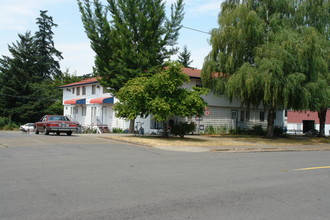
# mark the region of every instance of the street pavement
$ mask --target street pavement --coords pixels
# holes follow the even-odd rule
[[[34,219],[156,219],[306,219],[330,219],[330,151],[316,151],[253,153],[240,153],[188,152],[168,151],[100,138],[96,135],[79,135],[67,136],[23,134],[16,132],[0,132],[0,220]]]

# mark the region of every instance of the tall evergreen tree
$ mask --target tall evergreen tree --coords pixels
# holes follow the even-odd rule
[[[191,52],[189,52],[186,45],[185,45],[182,52],[180,54],[179,52],[178,58],[178,62],[182,64],[184,67],[189,68],[191,63],[194,61],[190,60]]]
[[[52,18],[46,15],[46,11],[41,11],[41,17],[37,19],[39,29],[33,36],[30,31],[23,34],[18,34],[19,40],[8,47],[11,56],[3,56],[0,60],[0,116],[9,118],[16,123],[24,123],[38,120],[42,114],[50,113],[59,114],[63,111],[58,108],[50,110],[54,103],[60,103],[61,95],[57,90],[53,80],[61,78],[62,74],[59,69],[59,63],[54,57],[61,58],[61,53],[54,48],[52,27],[56,25],[52,22]]]
[[[82,15],[82,19],[87,34],[91,41],[92,48],[97,53],[95,64],[96,75],[101,77],[100,82],[103,86],[108,87],[115,93],[126,84],[128,80],[139,76],[146,76],[154,74],[164,63],[164,61],[172,55],[177,52],[176,45],[183,18],[183,0],[178,0],[171,8],[171,17],[167,18],[165,12],[165,4],[163,0],[108,0],[108,7],[109,11],[102,6],[99,0],[93,0],[93,8],[90,0],[78,0],[78,4]],[[134,120],[131,120],[130,131],[132,132],[134,128]],[[100,45],[108,50],[104,52],[98,46]],[[111,19],[110,24],[106,17],[110,15]],[[107,52],[108,56],[104,56]]]
[[[24,123],[32,120],[36,120],[39,116],[40,112],[48,106],[52,102],[41,101],[43,93],[41,92],[41,88],[31,82],[31,79],[35,77],[36,69],[36,64],[38,61],[37,56],[37,52],[35,48],[34,39],[30,32],[28,32],[24,35],[19,35],[19,41],[9,47],[9,51],[13,57],[2,56],[4,57],[0,59],[1,85],[0,90],[1,108],[1,117],[8,117],[15,122],[20,123]]]
[[[42,80],[52,78],[52,79],[59,76],[61,72],[60,67],[59,60],[63,59],[61,52],[56,49],[54,44],[53,37],[54,34],[52,30],[53,27],[57,27],[57,24],[54,23],[52,17],[47,15],[47,11],[40,11],[40,17],[37,18],[38,31],[35,34],[35,44],[37,51],[38,58],[37,69],[38,74],[40,78],[36,80],[40,81]]]
[[[89,1],[83,1],[78,0],[78,4],[81,14],[81,18],[87,35],[90,40],[91,46],[96,55],[95,58],[94,74],[96,75],[108,73],[109,66],[114,49],[112,46],[111,37],[112,39],[112,32],[110,22],[107,17],[109,13],[108,9],[102,5],[100,1],[96,0],[92,3]]]
[[[108,5],[109,11],[104,8],[98,0],[94,0],[92,4],[90,0],[78,0],[79,5],[86,33],[91,40],[92,48],[96,53],[95,70],[99,71],[94,74],[102,77],[101,81],[102,85],[109,87],[115,92],[119,90],[129,79],[152,72],[153,68],[164,64],[164,60],[168,58],[177,51],[176,44],[181,26],[181,22],[183,18],[183,0],[178,0],[171,8],[171,17],[167,18],[165,14],[165,3],[161,0],[108,0]],[[103,53],[102,48],[106,48],[108,50]],[[106,18],[110,15],[111,21]],[[102,56],[107,53],[109,56]],[[96,47],[100,45],[104,47]]]

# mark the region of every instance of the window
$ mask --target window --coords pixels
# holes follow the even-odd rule
[[[86,107],[82,107],[82,116],[86,116]]]
[[[202,87],[202,84],[200,80],[196,80],[196,87]]]
[[[96,85],[92,85],[92,94],[96,94]]]
[[[75,94],[75,88],[72,88],[72,94]]]
[[[82,86],[82,95],[86,95],[86,86]]]
[[[243,110],[241,110],[240,119],[240,121],[244,121],[245,111]]]
[[[162,129],[163,127],[163,122],[158,122],[153,119],[151,119],[150,124],[150,129]]]
[[[77,95],[80,95],[80,87],[77,87]]]
[[[95,123],[97,121],[96,114],[96,108],[98,107],[91,107],[91,117],[92,123]]]
[[[246,122],[249,122],[250,118],[250,111],[247,110],[246,113]]]
[[[265,117],[265,112],[261,111],[260,114],[260,121],[263,122]]]
[[[103,93],[107,93],[107,87],[103,87]]]

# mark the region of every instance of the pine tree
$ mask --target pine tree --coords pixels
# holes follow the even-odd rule
[[[4,58],[0,59],[1,85],[0,95],[1,101],[1,116],[10,118],[13,122],[24,123],[32,120],[36,120],[39,114],[41,109],[46,108],[49,103],[40,101],[41,99],[42,93],[36,92],[40,89],[30,81],[35,77],[37,58],[37,52],[35,49],[34,38],[29,31],[24,35],[19,35],[19,41],[9,47],[9,51],[13,57],[2,56]]]
[[[156,67],[163,65],[165,60],[175,53],[179,50],[175,47],[179,34],[183,17],[183,1],[179,0],[171,8],[171,17],[167,18],[165,14],[165,3],[161,0],[109,0],[108,11],[104,8],[98,0],[94,0],[93,4],[88,0],[78,1],[86,33],[90,39],[92,47],[97,55],[95,63],[95,74],[102,77],[101,84],[112,89],[114,93],[119,90],[130,79],[141,75],[148,75]],[[106,48],[107,52],[103,52],[101,48]],[[111,18],[110,22],[107,18],[109,14]]]
[[[190,60],[191,52],[189,52],[186,45],[185,45],[182,52],[180,54],[179,52],[178,58],[178,62],[182,64],[184,67],[189,68],[190,68],[190,64],[194,61]]]
[[[49,109],[54,103],[58,103],[61,98],[61,94],[57,90],[53,80],[61,78],[62,74],[59,69],[59,62],[53,57],[61,58],[61,53],[54,48],[52,27],[56,26],[53,22],[51,17],[47,16],[45,11],[41,11],[41,17],[37,19],[39,29],[33,36],[30,31],[23,34],[18,34],[19,40],[8,47],[11,56],[3,56],[0,60],[0,116],[9,118],[16,123],[23,123],[36,121],[44,114],[54,113],[60,114],[59,108],[53,109],[51,113]]]
[[[39,81],[46,79],[53,79],[58,76],[59,76],[61,72],[60,67],[59,60],[63,59],[61,52],[56,49],[54,44],[53,37],[54,34],[52,30],[53,27],[57,27],[57,24],[54,23],[52,17],[47,15],[47,11],[40,11],[40,17],[37,18],[38,31],[35,34],[35,45],[37,49],[38,61],[37,66],[37,70],[39,78],[37,81],[41,82]]]
[[[166,60],[179,49],[174,46],[176,45],[183,18],[183,0],[178,0],[171,8],[171,15],[168,19],[165,14],[165,3],[161,0],[108,0],[108,11],[102,6],[99,0],[93,0],[94,12],[90,0],[78,0],[84,26],[87,34],[91,41],[92,48],[96,52],[95,69],[100,72],[95,72],[96,76],[101,76],[100,82],[103,86],[111,88],[113,93],[117,92],[131,79],[140,76],[150,76],[160,69]],[[100,45],[107,49],[108,56],[104,56],[103,50],[95,45]],[[134,128],[134,120],[130,121],[130,131],[132,132]],[[111,17],[110,24],[107,18],[108,13]]]

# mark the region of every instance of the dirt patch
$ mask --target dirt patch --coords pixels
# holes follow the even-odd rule
[[[183,139],[176,137],[164,138],[156,137],[144,136],[140,137],[134,136],[107,136],[107,138],[110,138],[116,140],[135,143],[150,146],[168,146],[172,147],[177,146],[203,147],[227,146],[252,146],[255,144],[251,143],[244,143],[235,141],[221,140],[209,139],[194,137],[195,138],[188,137]]]

